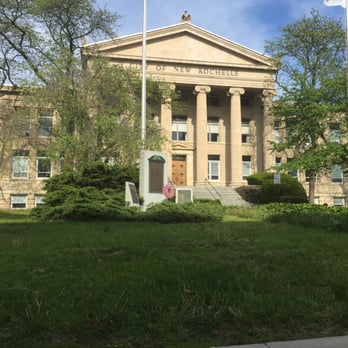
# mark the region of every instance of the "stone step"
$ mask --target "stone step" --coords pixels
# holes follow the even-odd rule
[[[219,200],[224,205],[234,205],[239,206],[250,205],[250,203],[246,202],[236,191],[233,187],[213,187],[209,185],[204,186],[195,186],[187,187],[192,189],[194,198],[203,199]]]

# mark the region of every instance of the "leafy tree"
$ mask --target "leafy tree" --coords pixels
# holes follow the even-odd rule
[[[57,71],[72,74],[83,38],[88,37],[95,39],[115,36],[114,28],[118,17],[116,13],[112,13],[104,9],[97,8],[94,0],[0,0],[0,69],[1,73],[0,84],[9,83],[15,86],[22,84],[28,80],[35,84],[47,85],[51,83],[48,72]]]
[[[118,164],[133,164],[137,161],[142,143],[140,136],[140,102],[141,84],[137,71],[116,66],[111,67],[103,59],[95,58],[87,62],[81,60],[80,52],[81,42],[86,38],[98,39],[115,36],[114,28],[118,15],[96,7],[95,0],[0,0],[0,38],[2,43],[0,57],[1,83],[10,82],[14,87],[18,84],[30,86],[22,92],[27,99],[41,111],[51,107],[57,117],[52,140],[44,144],[47,148],[49,158],[57,160],[64,159],[65,166],[79,170],[93,161],[103,158],[107,161],[112,161]],[[149,117],[147,122],[148,132],[145,146],[149,149],[159,149],[165,138],[159,126]],[[148,81],[148,101],[159,103],[169,89],[162,82]],[[96,57],[99,52],[92,52],[92,56]],[[152,114],[149,108],[148,115]]]
[[[276,81],[279,88],[279,98],[275,101],[272,111],[276,122],[286,129],[286,138],[279,143],[272,143],[272,150],[279,152],[284,152],[294,158],[291,162],[282,165],[277,169],[296,169],[305,170],[309,177],[309,202],[314,203],[315,183],[316,175],[327,172],[332,165],[341,161],[346,149],[340,144],[330,142],[328,130],[332,124],[340,124],[343,130],[347,110],[345,60],[345,33],[341,22],[320,15],[317,10],[312,10],[309,17],[305,17],[294,23],[281,28],[282,35],[274,40],[266,42],[266,51],[271,57],[279,62],[279,71],[276,77]]]
[[[30,95],[41,110],[50,107],[56,111],[57,119],[54,126],[53,136],[48,148],[48,156],[54,160],[65,159],[63,168],[72,168],[78,170],[89,164],[101,159],[112,164],[125,165],[133,165],[137,163],[142,146],[140,116],[141,82],[137,71],[117,65],[111,66],[104,59],[96,57],[88,69],[75,70],[74,79],[60,74],[57,76],[51,75],[51,83],[46,87],[30,91]],[[152,150],[159,150],[166,138],[160,125],[154,121],[150,115],[156,111],[148,105],[146,148]],[[156,81],[148,81],[148,100],[159,105],[163,100],[163,95],[174,94],[165,83]]]

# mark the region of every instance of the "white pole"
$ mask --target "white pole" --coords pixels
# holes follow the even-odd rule
[[[346,80],[347,96],[347,100],[348,98],[348,0],[345,0],[345,12],[346,26],[345,30],[346,28]]]
[[[143,20],[142,43],[142,83],[141,106],[141,139],[143,144],[142,145],[144,148],[146,136],[146,24],[147,6],[146,1],[148,0],[143,0]]]

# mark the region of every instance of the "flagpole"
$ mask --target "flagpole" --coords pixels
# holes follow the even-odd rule
[[[141,133],[142,147],[144,148],[145,144],[146,134],[146,27],[147,5],[147,0],[143,0],[143,18],[142,41],[142,82],[141,105]]]
[[[345,0],[345,14],[346,24],[345,28],[346,32],[346,79],[347,97],[347,102],[348,100],[348,0]]]

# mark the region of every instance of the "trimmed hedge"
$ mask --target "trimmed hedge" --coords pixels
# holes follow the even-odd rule
[[[203,200],[196,200],[192,203],[177,204],[170,201],[154,204],[151,206],[143,213],[139,216],[141,220],[165,223],[193,222],[216,221],[222,221],[224,214],[224,208],[219,201]]]
[[[258,209],[265,221],[276,223],[285,223],[297,225],[314,228],[325,229],[332,232],[338,231],[347,232],[348,230],[348,208],[339,206],[335,206],[329,207],[320,205],[306,204],[295,204],[274,203],[261,206]]]
[[[247,179],[249,185],[260,185],[261,189],[258,196],[258,203],[263,204],[271,203],[275,202],[286,203],[308,203],[307,195],[303,187],[300,182],[291,176],[287,174],[281,174],[281,180],[280,184],[274,184],[274,173],[259,172],[261,173],[251,174]]]

